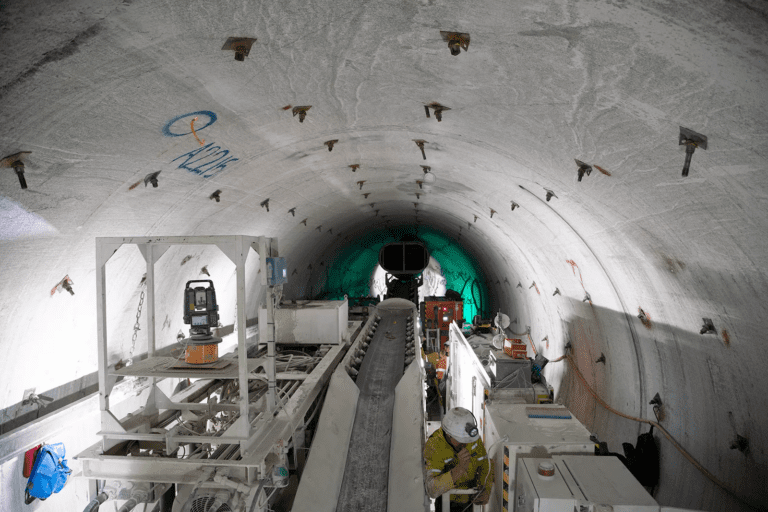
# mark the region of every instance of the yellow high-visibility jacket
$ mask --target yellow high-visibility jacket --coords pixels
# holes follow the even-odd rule
[[[431,353],[425,355],[423,349],[422,350],[422,354],[424,359],[435,367],[436,367],[440,359],[440,354],[436,352]]]
[[[472,454],[467,473],[454,482],[450,472],[458,463],[457,451],[449,444],[444,435],[443,429],[439,428],[427,440],[424,451],[424,458],[426,470],[426,489],[429,497],[435,499],[451,489],[469,489],[483,486],[490,496],[494,473],[481,438],[465,447]],[[451,502],[469,503],[471,495],[452,495]]]

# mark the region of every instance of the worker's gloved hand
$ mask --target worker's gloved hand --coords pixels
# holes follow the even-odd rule
[[[475,499],[473,503],[479,505],[484,505],[488,503],[490,498],[490,493],[487,491],[483,489],[483,490]]]
[[[463,476],[467,472],[471,458],[471,453],[464,447],[457,455],[458,463],[456,467],[451,470],[451,476],[454,482]]]

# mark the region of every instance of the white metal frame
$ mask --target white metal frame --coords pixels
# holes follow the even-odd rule
[[[247,361],[246,326],[245,262],[251,247],[260,255],[260,269],[266,269],[266,257],[277,257],[277,240],[273,238],[236,235],[219,236],[119,237],[96,237],[98,358],[99,399],[101,414],[101,432],[104,451],[125,439],[137,439],[137,435],[148,440],[147,436],[157,436],[157,434],[132,434],[125,431],[118,420],[110,411],[109,397],[116,379],[109,374],[108,355],[106,296],[107,292],[106,264],[122,245],[137,245],[146,263],[148,357],[153,357],[156,351],[155,328],[155,264],[172,245],[215,245],[235,264],[237,285],[236,296],[237,309],[236,326],[238,341],[238,361]],[[226,432],[224,439],[241,442],[241,450],[246,451],[246,443],[252,435],[251,425],[247,420],[249,411],[248,390],[248,364],[239,364],[238,375],[240,394],[240,419]],[[274,344],[270,342],[266,368],[270,381],[267,399],[269,410],[275,410],[275,381]],[[151,396],[144,411],[184,407],[179,404],[174,404],[158,389]],[[268,323],[273,324],[273,300],[268,300]],[[267,341],[268,329],[259,329],[261,341]],[[261,285],[267,286],[267,271],[261,271]]]
[[[476,494],[476,491],[469,489],[466,490],[462,489],[451,489],[443,494],[440,499],[442,500],[442,510],[445,512],[450,512],[450,496],[455,494],[458,495],[472,495]],[[482,510],[481,505],[472,504],[472,512],[479,512]]]
[[[487,373],[455,321],[449,325],[449,343],[451,343],[446,394],[449,399],[446,406],[446,410],[458,406],[472,411],[476,418],[482,418],[483,414],[482,407],[484,400],[484,390],[491,390],[491,382]]]
[[[268,457],[273,453],[283,458],[291,443],[301,437],[304,418],[346,351],[346,345],[326,345],[328,349],[310,373],[275,372],[275,289],[267,284],[266,258],[278,256],[276,238],[236,236],[153,237],[96,238],[99,388],[102,441],[77,456],[82,464],[82,475],[87,478],[158,482],[171,482],[199,485],[206,481],[217,467],[227,469],[231,476],[251,484],[265,477],[269,469]],[[202,378],[174,397],[175,402],[157,386],[168,375],[167,371],[153,372],[152,365],[130,371],[124,368],[118,371],[108,367],[107,315],[106,310],[106,264],[119,248],[127,243],[138,246],[147,263],[147,285],[148,359],[158,355],[155,339],[155,316],[154,265],[172,245],[216,245],[236,266],[237,289],[236,293],[237,369],[240,397],[239,404],[188,403],[189,396],[212,379],[235,379],[231,370],[217,374],[209,370],[193,375]],[[148,432],[119,421],[110,409],[110,398],[117,375],[137,375],[146,370],[152,389],[142,411],[133,416],[151,415],[159,410],[227,410],[239,412],[239,417],[221,436],[193,435],[178,435],[176,426],[164,433]],[[251,246],[261,257],[261,284],[267,288],[267,324],[259,326],[260,344],[268,346],[266,360],[248,359],[246,343],[245,262]],[[239,444],[241,460],[161,457],[133,457],[106,454],[108,450],[125,440],[165,442],[166,453],[173,452],[181,443]],[[259,366],[265,366],[268,382],[267,403],[264,411],[258,404],[249,402],[248,379],[261,378],[248,373]],[[276,378],[295,381],[291,396],[279,409],[276,405],[275,388]]]
[[[440,352],[440,329],[425,329],[425,334],[427,350],[431,352]]]

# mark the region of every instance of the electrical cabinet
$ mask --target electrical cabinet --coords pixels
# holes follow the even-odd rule
[[[299,300],[295,303],[281,304],[280,308],[274,310],[275,334],[277,343],[286,344],[341,344],[346,333],[348,325],[348,302],[346,298],[342,300],[316,301]],[[259,313],[259,325],[267,325],[267,309],[262,307]]]
[[[488,367],[494,379],[494,386],[501,388],[527,388],[531,387],[531,364],[529,360],[513,358],[502,352],[498,351],[489,353],[489,363]],[[519,370],[523,370],[516,376],[511,375]]]
[[[427,296],[420,305],[420,312],[422,329],[426,339],[431,340],[434,332],[434,348],[439,351],[448,340],[450,324],[455,321],[460,325],[463,321],[463,301],[459,300],[451,300],[445,297]]]
[[[278,286],[287,283],[287,266],[285,258],[279,257],[266,257],[267,269],[267,280],[269,286]]]
[[[659,506],[617,457],[576,456],[554,456],[550,459],[540,458],[527,458],[519,460],[517,466],[515,512],[571,512],[575,509],[593,512],[659,512]]]
[[[515,500],[517,461],[526,458],[551,456],[557,454],[594,454],[594,443],[589,439],[590,433],[565,407],[555,404],[541,405],[512,403],[505,400],[492,400],[485,403],[484,442],[487,447],[497,444],[490,453],[496,476],[492,492],[493,507],[488,510],[500,511],[504,509],[512,512]]]
[[[520,459],[518,463],[516,480],[517,484],[515,505],[514,510],[518,512],[549,512],[578,510],[577,500],[584,501],[584,497],[579,493],[578,488],[572,490],[560,473],[547,477],[538,474],[538,465],[549,463],[553,469],[552,459]]]

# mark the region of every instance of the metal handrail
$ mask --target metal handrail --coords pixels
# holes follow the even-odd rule
[[[454,494],[469,495],[474,495],[477,491],[473,489],[452,489],[442,494],[442,508],[443,512],[450,512],[450,496]],[[472,512],[480,512],[482,505],[472,505]]]

